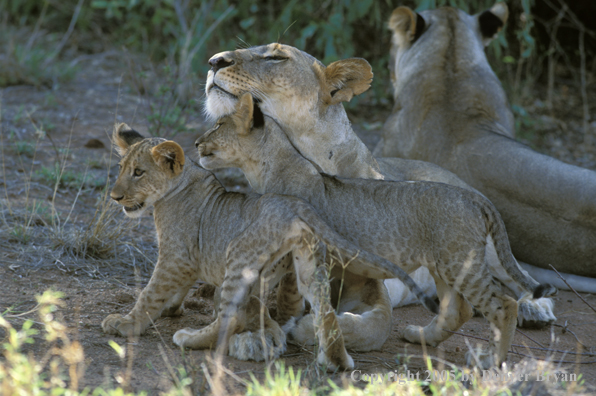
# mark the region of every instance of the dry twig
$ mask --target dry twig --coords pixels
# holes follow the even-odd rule
[[[553,266],[549,264],[549,265],[554,271],[564,282],[570,289],[572,291],[590,308],[596,313],[596,309],[593,307],[579,294],[578,293],[561,275]]]

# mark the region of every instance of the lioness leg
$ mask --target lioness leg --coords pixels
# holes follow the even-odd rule
[[[446,284],[443,280],[436,276],[433,276],[437,287],[437,292],[440,299],[440,311],[427,326],[423,327],[410,325],[405,328],[404,333],[404,337],[408,342],[421,344],[423,341],[427,344],[435,347],[453,334],[448,331],[456,331],[473,316],[473,311],[472,307],[461,294]]]
[[[387,289],[384,285],[382,280],[366,279],[363,284],[356,282],[349,282],[350,287],[344,286],[338,308],[341,313],[336,316],[344,338],[345,347],[363,352],[378,349],[383,345],[391,332],[392,318],[392,308]],[[312,313],[299,319],[290,331],[291,336],[298,342],[307,345],[313,345],[315,341],[315,334]]]
[[[118,314],[111,314],[102,321],[102,328],[106,333],[127,336],[136,336],[142,334],[151,322],[159,317],[166,308],[169,313],[174,306],[174,312],[178,311],[184,297],[197,279],[198,275],[191,265],[182,261],[177,262],[166,270],[163,266],[164,258],[159,256],[157,264],[148,285],[144,288],[130,313],[125,316]]]

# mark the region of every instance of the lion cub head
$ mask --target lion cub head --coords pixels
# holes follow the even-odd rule
[[[206,112],[211,118],[216,119],[234,112],[236,103],[242,94],[249,92],[259,102],[262,112],[274,118],[293,117],[302,122],[320,112],[324,112],[327,107],[351,100],[353,96],[363,93],[370,87],[373,75],[371,67],[365,59],[353,58],[333,62],[326,67],[314,57],[293,47],[276,43],[267,45],[218,53],[208,61],[211,66],[206,83]]]
[[[119,164],[120,168],[118,177],[110,194],[111,198],[122,206],[125,214],[133,218],[140,217],[148,207],[152,205],[165,195],[176,183],[176,179],[182,172],[185,160],[183,150],[177,143],[161,138],[145,138],[125,124],[121,123],[114,126],[113,139],[114,144],[121,157]]]
[[[255,136],[256,128],[263,126],[263,115],[254,104],[252,97],[249,93],[245,93],[239,99],[235,105],[234,113],[220,118],[212,128],[194,142],[200,157],[200,165],[209,170],[230,167],[244,167],[250,159],[249,153],[258,148],[259,137]]]

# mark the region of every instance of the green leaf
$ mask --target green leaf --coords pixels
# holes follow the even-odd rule
[[[435,0],[422,0],[419,4],[417,8],[414,10],[417,12],[436,8],[436,4]]]
[[[125,355],[125,349],[114,341],[113,340],[109,340],[109,344],[115,351],[121,359],[124,359]]]
[[[251,17],[241,20],[239,24],[241,28],[246,30],[254,24],[256,20],[256,17],[252,16],[254,17]]]
[[[101,9],[106,9],[108,5],[108,3],[107,1],[99,0],[95,0],[91,2],[91,6],[92,8]]]
[[[516,62],[514,58],[512,56],[508,55],[504,57],[503,56],[502,62],[508,64],[512,64]]]

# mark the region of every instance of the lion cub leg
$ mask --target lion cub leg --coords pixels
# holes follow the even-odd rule
[[[334,310],[331,304],[330,292],[329,275],[325,260],[325,245],[313,242],[312,237],[305,232],[303,247],[294,249],[292,253],[298,281],[298,287],[301,293],[310,301],[313,312],[314,332],[318,340],[318,347],[317,362],[321,365],[326,367],[328,371],[334,371],[341,368],[350,369],[354,367],[354,361],[345,348],[342,332]]]
[[[473,311],[472,307],[461,294],[456,291],[449,286],[440,278],[433,275],[437,288],[437,293],[440,299],[440,311],[427,326],[423,327],[410,325],[405,328],[403,336],[408,342],[420,344],[424,342],[429,345],[435,347],[452,335],[449,331],[456,331],[473,316]]]
[[[293,221],[287,218],[279,218],[276,212],[272,211],[262,216],[228,245],[225,277],[221,287],[219,310],[216,321],[218,328],[195,330],[186,329],[178,331],[174,336],[174,342],[180,346],[196,349],[213,347],[216,342],[221,353],[228,353],[229,342],[234,334],[249,330],[256,330],[260,328],[260,304],[255,304],[254,299],[248,298],[252,293],[253,288],[257,287],[259,277],[274,266],[271,276],[277,267],[274,265],[302,238],[301,227],[296,227]],[[230,352],[240,359],[263,360],[265,356],[278,357],[285,349],[285,335],[277,323],[270,319],[268,310],[264,318],[265,330],[265,339],[273,340],[270,345],[263,346],[259,332],[254,332],[232,339],[235,345]],[[281,277],[287,270],[282,266],[277,276]],[[270,284],[279,282],[278,278]],[[243,345],[248,341],[252,345]]]
[[[169,313],[181,311],[181,304],[188,291],[197,279],[198,275],[191,265],[181,260],[171,260],[174,262],[167,262],[160,256],[157,264],[148,285],[144,288],[130,313],[124,316],[117,314],[111,314],[102,321],[102,328],[105,333],[126,336],[137,336],[143,333],[150,323],[161,315],[164,310]]]
[[[298,317],[303,314],[305,307],[304,298],[300,293],[297,286],[297,280],[295,271],[290,271],[282,278],[278,286],[277,293],[277,315],[276,320],[282,327],[288,323],[293,317]],[[281,260],[291,260],[291,256],[287,255]]]
[[[240,360],[246,360],[265,361],[275,359],[285,352],[286,348],[286,335],[278,323],[271,318],[267,307],[255,296],[251,296],[250,301],[246,308],[246,316],[247,320],[244,331],[240,333],[232,335],[229,342],[229,355]]]
[[[501,292],[500,288],[494,287],[482,294],[490,295],[491,297],[487,299],[483,297],[475,304],[489,322],[491,326],[492,334],[488,350],[477,353],[469,352],[465,355],[468,366],[474,363],[484,370],[496,365],[498,367],[507,359],[507,355],[513,341],[517,322],[517,317],[518,305],[516,300],[509,296]]]

